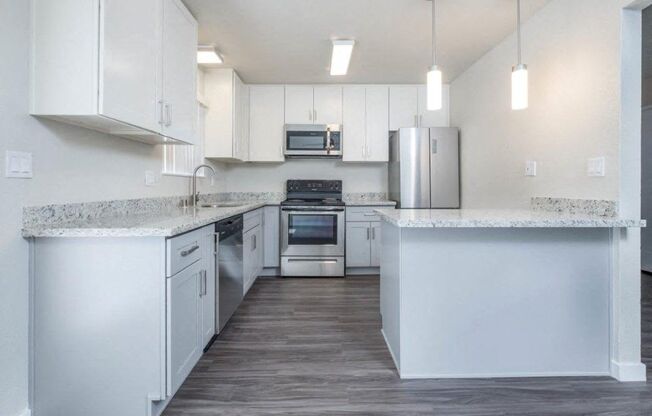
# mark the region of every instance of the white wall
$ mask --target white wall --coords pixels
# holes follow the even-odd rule
[[[553,0],[523,25],[523,61],[529,66],[530,86],[530,107],[524,111],[512,111],[510,104],[511,67],[516,61],[516,37],[512,35],[483,57],[454,81],[451,86],[451,124],[461,127],[462,155],[462,203],[464,207],[527,207],[531,196],[617,199],[619,182],[618,163],[619,159],[620,59],[620,30],[621,4],[608,0]],[[595,178],[586,176],[587,158],[605,156],[607,161],[606,178]],[[524,176],[525,160],[538,161],[538,176],[533,178]]]
[[[36,119],[28,115],[28,101],[29,1],[0,0],[0,125],[2,129],[0,136],[0,249],[0,415],[19,415],[27,407],[28,347],[28,244],[20,235],[23,206],[50,203],[76,202],[149,196],[178,195],[187,192],[189,179],[176,177],[163,177],[160,183],[153,187],[144,187],[144,171],[149,170],[161,173],[161,148],[141,144],[53,122]],[[34,178],[30,180],[8,179],[4,177],[4,155],[6,149],[32,152],[34,160]]]
[[[285,180],[290,179],[343,179],[343,192],[387,192],[387,163],[364,164],[358,163],[346,163],[339,161],[319,160],[309,159],[307,160],[290,160],[282,164],[254,164],[226,165],[225,178],[227,191],[235,192],[239,191],[248,192],[261,191],[280,192],[285,191]]]

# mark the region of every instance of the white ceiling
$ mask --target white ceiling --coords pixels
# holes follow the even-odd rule
[[[247,83],[424,83],[427,69],[431,63],[431,2],[424,0],[184,0],[200,24],[200,42],[216,45],[223,55],[226,66],[235,68]],[[437,0],[438,62],[447,81],[451,81],[494,46],[515,30],[516,0]],[[331,39],[356,39],[348,75],[341,77],[330,77],[329,72]],[[549,0],[522,0],[523,18],[525,20],[546,4]]]

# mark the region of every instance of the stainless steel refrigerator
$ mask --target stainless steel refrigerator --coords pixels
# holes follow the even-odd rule
[[[409,209],[414,208],[460,208],[459,130],[455,128],[403,128],[390,134],[389,147],[389,199],[397,202],[397,208]]]

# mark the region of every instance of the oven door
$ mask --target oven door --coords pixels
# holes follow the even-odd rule
[[[283,207],[281,218],[281,256],[344,256],[345,248],[344,241],[345,235],[344,208]]]

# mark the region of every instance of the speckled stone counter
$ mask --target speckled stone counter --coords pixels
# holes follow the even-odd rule
[[[23,237],[165,237],[175,236],[230,217],[248,212],[267,205],[278,205],[278,201],[255,201],[253,202],[244,202],[240,205],[233,207],[186,209],[179,208],[163,212],[157,212],[108,216],[93,218],[83,218],[61,223],[47,224],[34,224],[23,228]]]
[[[605,228],[628,227],[643,227],[647,224],[644,220],[636,219],[600,216],[583,214],[574,214],[544,211],[524,210],[488,210],[472,209],[450,210],[434,210],[424,209],[420,210],[392,209],[381,208],[375,210],[382,219],[401,228]]]

